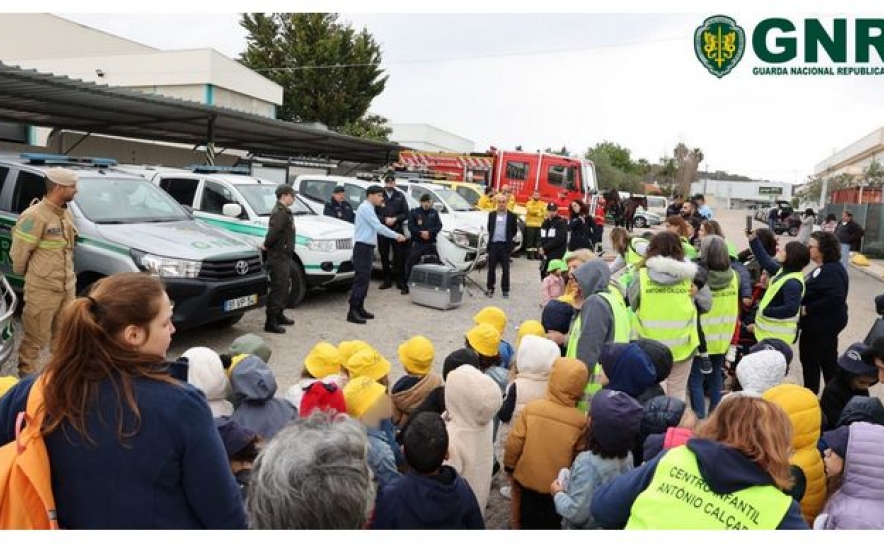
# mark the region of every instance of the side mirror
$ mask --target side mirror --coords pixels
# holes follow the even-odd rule
[[[437,211],[441,213],[442,212],[444,212],[445,208],[443,204],[439,202],[435,202],[432,207]]]
[[[241,205],[234,203],[223,204],[222,211],[222,215],[228,217],[237,218],[241,215],[242,211]]]

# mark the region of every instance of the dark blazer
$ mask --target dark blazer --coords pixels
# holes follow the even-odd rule
[[[836,335],[846,327],[848,320],[848,312],[847,299],[849,283],[848,274],[839,261],[825,263],[810,273],[805,282],[805,294],[802,302],[806,309],[806,315],[801,317],[800,324],[802,330],[809,332]]]
[[[355,221],[355,214],[350,203],[345,200],[339,203],[332,198],[327,202],[325,203],[323,215],[343,220],[352,223]]]
[[[518,231],[517,215],[511,211],[507,210],[507,221],[506,226],[507,234],[506,238],[509,245],[513,245]],[[493,240],[496,227],[496,218],[497,210],[489,212],[487,227],[489,233],[488,244]]]

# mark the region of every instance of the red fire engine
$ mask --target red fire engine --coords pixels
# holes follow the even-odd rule
[[[415,151],[401,151],[398,166],[418,172],[430,178],[477,183],[491,186],[498,190],[509,185],[518,204],[522,205],[529,200],[535,190],[540,192],[542,201],[556,203],[562,213],[567,214],[567,208],[574,199],[586,202],[594,213],[598,203],[597,186],[594,166],[592,161],[552,154],[497,150],[492,147],[487,153],[463,155],[458,154]]]

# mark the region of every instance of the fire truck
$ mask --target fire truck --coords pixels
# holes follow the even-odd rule
[[[542,201],[557,203],[561,214],[567,215],[569,203],[577,199],[588,204],[593,215],[599,205],[595,169],[592,161],[553,154],[498,150],[493,147],[484,153],[459,154],[408,150],[400,152],[399,161],[394,168],[410,171],[425,178],[477,183],[501,190],[505,185],[510,187],[518,205],[524,205],[531,197],[535,190],[540,192]]]

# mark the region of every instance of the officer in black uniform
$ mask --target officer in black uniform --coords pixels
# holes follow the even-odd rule
[[[325,205],[323,215],[354,223],[355,215],[351,205],[345,199],[345,188],[342,186],[336,186],[333,191],[330,199]]]
[[[401,243],[389,238],[379,235],[377,241],[383,269],[383,282],[379,289],[388,289],[392,287],[392,274],[396,275],[396,285],[405,295],[408,291],[404,268],[405,262],[405,253],[407,249],[407,242]],[[409,211],[405,195],[396,189],[394,175],[387,175],[385,179],[382,205],[376,209],[379,220],[385,226],[397,233],[403,233],[404,224],[408,219]],[[391,248],[393,253],[392,269],[389,255]]]
[[[432,199],[429,193],[424,193],[420,198],[420,206],[412,209],[409,214],[408,226],[411,236],[411,247],[408,259],[405,266],[406,283],[410,277],[413,266],[419,263],[424,255],[438,255],[436,247],[437,236],[443,227],[438,211],[431,206]],[[407,284],[402,292],[407,294],[409,290]]]
[[[284,333],[285,329],[280,325],[293,325],[294,321],[286,317],[283,312],[288,295],[290,278],[293,274],[294,263],[293,259],[295,239],[295,226],[290,206],[294,203],[295,191],[290,185],[278,185],[275,192],[277,199],[269,220],[267,235],[260,249],[267,252],[267,266],[270,277],[270,292],[267,298],[265,332]]]

